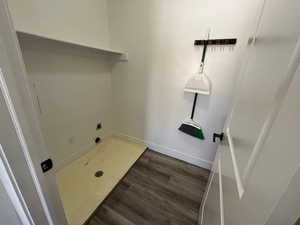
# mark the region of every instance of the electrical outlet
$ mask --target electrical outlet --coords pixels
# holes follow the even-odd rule
[[[102,129],[102,123],[101,122],[97,124],[96,130],[98,130]]]

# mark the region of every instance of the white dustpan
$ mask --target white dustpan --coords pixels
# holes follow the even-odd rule
[[[203,129],[202,128],[200,125],[200,124],[189,118],[188,118],[182,123],[187,124],[199,129]]]
[[[191,78],[188,81],[184,89],[185,92],[195,93],[207,95],[210,95],[211,89],[211,82],[208,77],[203,71],[203,63],[201,66],[200,72],[196,74]]]

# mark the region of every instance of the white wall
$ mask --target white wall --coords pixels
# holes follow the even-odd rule
[[[40,111],[40,120],[46,143],[57,169],[76,158],[89,149],[94,145],[94,138],[98,136],[103,137],[111,135],[112,124],[111,119],[111,65],[109,57],[83,48],[77,48],[60,43],[46,40],[29,38],[21,35],[20,42],[28,74],[35,86],[33,89],[34,94],[39,96],[41,110],[39,110],[36,98],[37,109]],[[96,132],[96,126],[98,122],[102,122],[103,129]]]
[[[163,0],[110,0],[108,2],[111,43],[113,47],[123,49],[129,53],[129,63],[119,64],[113,68],[113,79],[112,84],[113,90],[115,133],[145,141],[153,149],[204,167],[209,167],[214,157],[217,146],[212,143],[212,132],[221,132],[231,101],[233,86],[243,59],[242,49],[245,45],[249,34],[253,29],[260,1],[239,1],[231,0],[224,2],[217,1],[191,0],[184,1],[178,0],[171,1]],[[199,96],[195,118],[203,127],[206,140],[202,141],[186,135],[177,130],[183,120],[190,116],[194,95],[184,93],[183,88],[187,80],[197,71],[201,57],[202,48],[193,46],[194,40],[203,38],[208,27],[212,29],[211,38],[238,38],[238,44],[234,51],[229,50],[208,52],[206,70],[213,83],[212,93],[211,97]]]
[[[299,164],[297,170],[295,174],[289,182],[288,186],[285,192],[281,197],[277,205],[274,209],[266,225],[283,225],[281,224],[290,225],[299,225],[295,223],[300,217],[300,175]]]
[[[57,39],[100,47],[107,47],[111,42],[111,47],[123,49],[129,53],[129,62],[115,65],[112,78],[114,110],[114,133],[147,142],[149,147],[178,158],[208,168],[215,154],[216,145],[212,143],[212,132],[221,132],[231,101],[233,86],[242,62],[242,48],[246,43],[248,36],[254,26],[259,0],[251,1],[238,1],[230,0],[223,4],[218,1],[191,0],[179,1],[156,0],[152,1],[140,0],[105,0],[73,1],[58,1],[47,3],[34,0],[25,4],[15,0],[8,0],[17,30]],[[48,79],[56,79],[54,92],[40,101],[53,102],[53,104],[43,104],[55,116],[45,119],[44,129],[56,130],[58,126],[61,131],[46,135],[47,143],[51,145],[57,160],[79,151],[79,144],[84,149],[84,141],[79,143],[75,150],[69,142],[71,137],[76,136],[76,143],[81,133],[85,141],[90,133],[85,132],[92,125],[92,120],[85,121],[87,115],[82,111],[92,105],[85,102],[83,93],[89,93],[90,85],[95,84],[92,79],[85,77],[70,79],[60,75],[67,74],[86,73],[83,68],[89,69],[88,73],[93,73],[96,66],[101,73],[107,74],[109,69],[104,62],[96,65],[96,60],[84,60],[80,57],[73,58],[72,54],[48,53],[55,50],[46,43],[40,52],[30,51],[24,54],[28,69],[35,79],[43,79],[44,84],[38,85],[43,91],[53,92],[53,88]],[[213,83],[213,91],[210,97],[200,96],[195,118],[203,127],[206,140],[202,141],[186,135],[178,131],[181,122],[190,115],[194,95],[184,93],[183,88],[186,82],[199,67],[202,49],[193,45],[194,40],[203,38],[208,27],[212,29],[211,38],[238,37],[238,46],[233,50],[208,52],[206,69]],[[72,108],[83,112],[64,122],[57,120],[57,124],[50,122],[60,115],[71,115]],[[85,104],[80,110],[70,103],[74,96]],[[87,89],[77,88],[73,82],[82,83]],[[61,96],[67,97],[68,101],[65,105],[66,99],[54,100]],[[101,100],[105,102],[110,100],[101,95]],[[78,132],[80,125],[84,127],[82,132]],[[48,73],[48,76],[38,76],[42,73]],[[68,93],[63,89],[65,84],[68,88]],[[92,97],[96,98],[96,86]],[[64,151],[71,146],[72,152]],[[41,69],[42,65],[48,69]],[[51,142],[56,142],[55,147]]]
[[[66,44],[26,36],[21,45],[27,70],[36,88],[32,91],[39,96],[42,112],[40,119],[42,128],[48,148],[57,168],[59,168],[79,156],[94,144],[94,139],[97,135],[103,137],[111,134],[111,75],[111,61],[105,56],[86,49]],[[16,0],[8,0],[9,9],[13,19],[15,30],[52,39],[98,48],[110,48],[108,25],[107,6],[106,0],[94,0],[80,1],[66,0],[42,1],[32,0],[24,2]],[[100,120],[103,124],[103,129],[100,133],[95,130],[96,125]]]
[[[83,1],[77,0],[53,0],[49,1],[31,0],[24,1],[14,0],[8,0],[9,6],[16,30],[53,39],[66,41],[101,48],[109,48],[109,39],[106,0],[87,0]]]

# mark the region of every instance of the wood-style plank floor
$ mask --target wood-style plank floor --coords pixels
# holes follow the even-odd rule
[[[208,170],[194,166],[164,155],[160,154],[148,149],[134,165],[107,198],[98,208],[85,225],[197,225],[198,213],[202,197],[204,193],[209,174]]]

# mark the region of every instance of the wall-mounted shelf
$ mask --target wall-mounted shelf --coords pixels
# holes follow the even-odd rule
[[[63,45],[70,48],[75,49],[83,50],[87,51],[91,51],[95,53],[105,53],[111,55],[117,56],[120,61],[128,61],[128,54],[118,50],[107,48],[101,48],[85,44],[72,42],[56,39],[51,38],[33,34],[28,33],[19,31],[17,31],[18,39],[19,37],[20,42],[24,42],[29,43],[29,47],[33,47],[39,44],[39,43],[49,41],[57,45]]]

